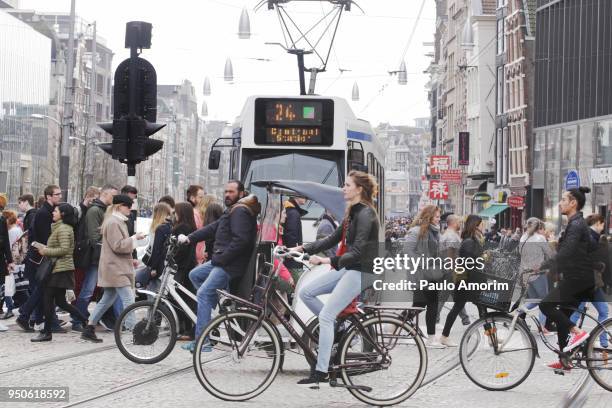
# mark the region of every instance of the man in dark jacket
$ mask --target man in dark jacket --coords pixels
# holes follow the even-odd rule
[[[29,232],[33,222],[34,216],[37,210],[34,207],[34,198],[32,194],[24,194],[18,198],[18,206],[20,211],[24,213],[23,224],[23,228],[24,232]]]
[[[44,191],[44,196],[46,200],[41,207],[36,213],[33,219],[29,235],[29,246],[25,264],[24,274],[29,279],[30,296],[25,304],[19,308],[19,316],[15,322],[24,330],[28,332],[34,331],[29,327],[29,321],[32,314],[36,324],[42,323],[43,316],[41,307],[42,293],[42,288],[35,278],[37,265],[41,262],[42,257],[38,252],[31,244],[35,242],[46,245],[51,232],[51,225],[53,221],[52,213],[55,207],[61,202],[62,196],[60,187],[53,185],[48,185]],[[52,327],[52,332],[63,332],[59,324]]]
[[[292,197],[284,203],[284,209],[286,213],[286,220],[283,226],[283,244],[290,248],[298,246],[303,244],[303,240],[301,218],[309,212],[300,207],[306,203],[306,199],[302,197]],[[286,260],[284,263],[286,267],[292,271],[298,269],[301,271],[301,264],[298,263],[292,260]]]
[[[86,316],[90,315],[87,310],[97,284],[98,270],[102,241],[101,226],[104,220],[107,206],[112,204],[113,197],[118,193],[117,188],[111,185],[106,185],[101,189],[99,198],[93,200],[85,215],[84,221],[86,238],[89,244],[89,248],[91,252],[89,266],[85,271],[84,277],[75,306],[80,312]],[[82,331],[82,327],[78,320],[73,318],[72,325],[72,329],[76,331]]]
[[[231,279],[242,277],[246,270],[254,247],[257,229],[256,219],[261,207],[255,195],[244,198],[245,194],[244,186],[240,181],[232,180],[225,186],[224,203],[227,209],[220,219],[194,232],[188,236],[179,235],[179,242],[186,244],[194,244],[214,237],[213,258],[189,272],[189,277],[197,291],[198,308],[195,338],[197,339],[210,320],[212,310],[218,302],[217,289],[227,288]],[[195,346],[195,342],[186,344],[183,348],[193,351]]]
[[[121,190],[120,194],[126,195],[132,199],[134,204],[131,209],[130,215],[127,222],[128,232],[130,236],[134,236],[135,232],[136,223],[138,215],[138,192],[136,187],[129,185],[125,185]],[[132,259],[137,259],[137,252],[135,249],[132,254]]]

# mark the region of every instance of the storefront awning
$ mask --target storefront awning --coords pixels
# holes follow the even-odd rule
[[[510,207],[506,204],[499,204],[495,203],[490,205],[491,206],[487,208],[482,211],[478,214],[480,217],[485,218],[493,217],[498,214]]]

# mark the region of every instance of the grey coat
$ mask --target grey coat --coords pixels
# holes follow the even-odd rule
[[[441,281],[444,276],[444,271],[440,264],[439,244],[440,232],[431,225],[425,238],[419,238],[420,226],[414,226],[407,232],[405,244],[405,251],[408,256],[412,258],[423,258],[424,263],[429,258],[430,267],[423,267],[423,264],[415,273],[418,279],[424,279],[430,281]]]

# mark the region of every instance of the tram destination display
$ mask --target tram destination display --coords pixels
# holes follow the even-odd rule
[[[333,100],[324,99],[258,98],[255,103],[255,143],[262,145],[312,145],[331,146],[333,142]]]

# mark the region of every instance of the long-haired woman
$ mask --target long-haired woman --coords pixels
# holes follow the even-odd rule
[[[195,290],[188,277],[189,273],[197,264],[195,253],[195,245],[191,244],[179,246],[175,258],[177,265],[177,272],[174,279],[195,294]],[[191,204],[186,202],[182,202],[175,205],[175,224],[172,230],[172,234],[176,236],[183,234],[188,235],[196,230],[196,225]],[[193,323],[184,313],[179,313],[179,340],[192,340],[194,336],[194,328]],[[194,310],[196,310],[196,302],[187,296],[179,292],[184,301]]]
[[[484,223],[482,218],[477,215],[469,215],[465,223],[464,229],[461,236],[462,242],[459,251],[459,258],[468,259],[472,259],[471,265],[476,265],[476,260],[483,257],[485,240],[484,233]],[[472,293],[463,289],[459,289],[458,281],[456,278],[456,287],[453,293],[454,304],[446,319],[441,338],[441,343],[450,347],[457,345],[449,340],[449,336],[453,325],[460,311],[464,308],[466,303],[472,298]],[[471,272],[475,270],[477,266],[469,267],[466,266],[460,275],[460,279],[472,282],[478,282],[477,278]],[[478,306],[479,315],[483,315],[486,311],[484,307]],[[456,267],[455,271],[459,271]]]
[[[223,214],[223,208],[216,202],[212,202],[208,204],[203,220],[203,225],[205,226],[210,224],[218,220]],[[204,241],[205,245],[205,254],[206,252],[205,260],[211,260],[213,255],[214,239],[213,237],[212,239]]]
[[[325,238],[306,245],[293,248],[312,254],[324,251],[338,244],[342,241],[346,250],[343,254],[330,257],[311,256],[310,263],[315,265],[322,264],[330,264],[334,268],[324,275],[314,280],[304,287],[300,293],[300,298],[313,313],[318,316],[320,325],[319,338],[319,349],[316,367],[311,367],[311,374],[308,378],[298,381],[299,385],[309,385],[328,381],[328,368],[334,336],[334,323],[337,316],[361,291],[362,273],[372,273],[373,260],[377,253],[379,227],[378,216],[373,201],[378,189],[377,183],[372,176],[360,171],[351,171],[347,176],[343,189],[344,198],[347,203],[347,211],[343,221],[333,234]],[[323,294],[331,294],[324,305],[317,297]]]
[[[172,231],[172,223],[171,221],[172,209],[167,203],[159,203],[154,206],[152,223],[150,229],[150,239],[152,243],[151,250],[151,255],[145,264],[150,268],[150,278],[157,282],[163,271],[167,245],[167,239]]]
[[[421,258],[422,262],[426,264],[422,269],[416,272],[417,280],[417,286],[421,286],[419,281],[425,280],[431,282],[441,281],[444,276],[441,265],[437,265],[439,256],[440,223],[441,211],[437,206],[429,205],[423,208],[415,219],[406,237],[405,251],[411,258]],[[444,346],[435,338],[435,329],[438,306],[439,290],[422,289],[415,291],[413,306],[418,307],[426,307],[426,314],[425,318],[426,322],[428,338],[426,342],[426,346],[432,348],[443,348]]]
[[[62,203],[54,209],[52,215],[53,223],[51,227],[52,231],[46,246],[41,244],[36,247],[41,255],[56,259],[51,275],[43,282],[43,306],[45,318],[44,328],[38,336],[31,339],[32,342],[52,341],[51,327],[56,305],[75,316],[84,325],[87,319],[77,308],[67,303],[66,298],[66,290],[74,289],[75,281],[74,271],[75,267],[73,258],[74,246],[74,228],[77,222],[76,210],[70,204]]]

